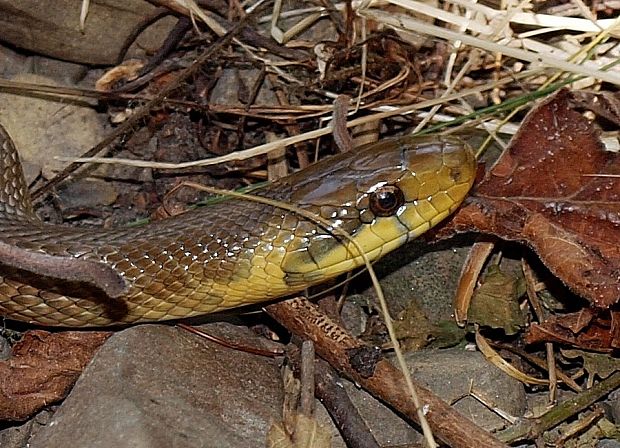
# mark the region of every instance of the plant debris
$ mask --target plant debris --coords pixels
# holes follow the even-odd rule
[[[620,263],[620,178],[614,176],[620,173],[620,156],[606,150],[594,125],[571,105],[572,95],[568,90],[562,90],[538,106],[527,116],[510,145],[476,188],[467,205],[461,208],[451,221],[451,227],[460,231],[475,231],[491,234],[505,239],[525,242],[535,250],[547,267],[573,290],[597,307],[606,308],[620,301],[620,279],[616,271]]]
[[[399,307],[398,333],[410,350],[475,342],[489,361],[527,385],[528,391],[549,390],[548,404],[557,402],[557,391],[567,386],[578,393],[574,402],[565,400],[545,414],[513,424],[499,435],[502,441],[533,440],[564,444],[587,434],[588,442],[613,433],[594,404],[620,384],[616,355],[620,344],[620,173],[618,130],[620,124],[618,2],[424,2],[413,0],[295,4],[249,2],[149,0],[148,14],[122,19],[130,25],[114,36],[100,12],[109,2],[84,3],[79,23],[59,22],[49,30],[45,18],[66,16],[65,8],[25,13],[11,3],[0,0],[0,22],[7,24],[4,40],[33,52],[49,52],[66,60],[101,64],[119,60],[145,26],[167,15],[173,22],[160,44],[112,66],[91,89],[0,81],[0,90],[58,98],[61,103],[96,99],[116,129],[54,177],[45,172],[34,183],[35,197],[56,197],[56,185],[67,178],[93,175],[113,184],[111,198],[99,206],[48,200],[39,211],[47,221],[108,225],[175,215],[210,195],[176,187],[198,181],[216,190],[235,189],[277,178],[339,151],[354,151],[359,142],[405,133],[455,133],[484,150],[494,141],[502,149],[507,135],[517,134],[480,181],[469,200],[437,236],[469,231],[494,236],[477,247],[473,262],[465,269],[455,312],[458,330],[444,322],[431,322],[417,303]],[[65,394],[108,333],[49,333],[33,330],[14,348],[13,358],[0,363],[6,381],[0,386],[2,418],[19,421]],[[315,316],[312,305],[299,301],[270,308],[284,326],[303,338],[317,340],[317,352],[337,368],[423,425],[425,415],[403,394],[405,379],[383,357],[383,352],[349,336],[335,321]],[[427,419],[438,438],[456,447],[505,445],[461,416],[427,390],[419,387],[424,404],[431,403]],[[271,443],[290,446],[307,431],[314,435],[316,421],[295,419],[273,429]],[[362,336],[387,351],[393,348],[373,306],[366,306],[370,318]],[[516,249],[527,285],[527,295],[508,264],[516,248],[503,240],[524,243]],[[103,23],[105,33],[101,55],[93,55],[93,38]],[[35,17],[35,26],[14,28],[24,17]],[[561,436],[551,430],[572,419]],[[524,117],[522,109],[547,96]],[[98,169],[81,168],[84,161],[102,164]],[[498,260],[485,268],[489,255],[500,252]],[[352,354],[373,355],[357,364]],[[53,45],[36,43],[48,34]],[[40,39],[18,35],[22,28]],[[70,46],[58,44],[70,32]],[[533,249],[538,261],[523,246]]]
[[[14,421],[24,420],[45,407],[62,400],[69,391],[97,350],[111,334],[110,332],[86,332],[70,331],[58,333],[51,333],[39,330],[34,330],[26,333],[23,339],[13,347],[11,358],[7,361],[0,362],[0,419]]]

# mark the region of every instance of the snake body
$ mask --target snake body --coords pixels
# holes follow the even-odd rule
[[[30,252],[92,261],[112,267],[127,283],[126,293],[114,300],[89,285],[37,275],[17,267],[0,266],[0,313],[7,318],[50,326],[84,327],[166,320],[200,315],[289,295],[360,266],[364,262],[354,245],[334,232],[335,227],[348,232],[373,261],[426,231],[454,211],[465,197],[475,178],[476,162],[471,150],[459,141],[448,138],[400,138],[384,140],[322,161],[259,190],[258,195],[292,204],[331,222],[327,226],[275,206],[234,198],[138,228],[88,229],[45,224],[34,213],[16,150],[7,133],[0,127],[0,242]]]

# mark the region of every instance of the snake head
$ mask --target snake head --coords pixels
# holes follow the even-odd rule
[[[359,255],[360,248],[370,260],[376,259],[425,232],[455,211],[470,190],[476,175],[476,161],[471,148],[458,139],[440,137],[406,137],[384,140],[362,147],[353,153],[342,154],[314,165],[310,171],[304,169],[305,179],[288,178],[296,184],[290,201],[332,222],[331,229],[307,221],[298,227],[298,238],[293,242],[284,259],[283,269],[288,275],[289,282],[319,282],[338,275],[362,264],[364,259]],[[354,241],[344,237],[333,229],[347,232]]]

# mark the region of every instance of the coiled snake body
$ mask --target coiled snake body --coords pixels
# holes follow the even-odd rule
[[[362,259],[353,244],[320,224],[278,207],[235,198],[138,228],[102,229],[73,228],[42,223],[34,214],[15,148],[7,133],[0,126],[0,242],[30,253],[93,261],[111,267],[126,282],[126,289],[120,297],[112,299],[89,285],[37,275],[17,267],[0,266],[0,314],[12,319],[54,326],[100,326],[183,318],[268,300],[291,294],[360,266]],[[320,216],[350,234],[372,261],[428,230],[455,210],[467,194],[475,176],[476,164],[472,151],[456,139],[401,138],[385,140],[325,160],[259,190],[258,195],[289,203]]]

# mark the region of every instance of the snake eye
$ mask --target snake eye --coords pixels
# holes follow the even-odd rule
[[[391,185],[386,185],[379,188],[370,195],[369,202],[370,209],[376,216],[385,217],[393,215],[405,201],[403,192],[398,187]]]

